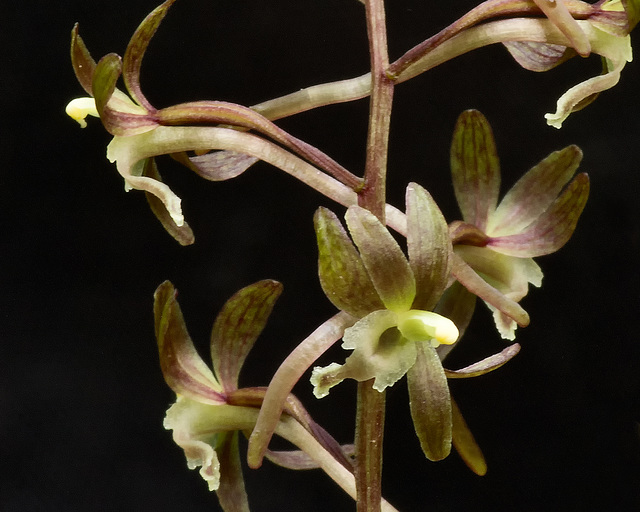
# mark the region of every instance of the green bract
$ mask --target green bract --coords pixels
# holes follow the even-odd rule
[[[517,302],[527,294],[529,284],[541,286],[542,272],[532,257],[549,254],[561,248],[571,237],[588,198],[589,180],[585,172],[574,176],[582,157],[581,150],[574,145],[552,153],[529,171],[517,182],[498,204],[500,184],[500,167],[492,131],[487,121],[481,113],[470,110],[461,114],[455,127],[451,151],[451,165],[454,189],[464,222],[453,223],[451,227],[455,256],[460,257],[488,283],[512,301]],[[494,313],[496,325],[501,335],[507,339],[514,339],[517,317],[500,307],[486,301]]]

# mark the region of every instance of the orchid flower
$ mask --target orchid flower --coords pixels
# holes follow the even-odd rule
[[[319,275],[323,290],[336,307],[359,319],[355,324],[344,331],[342,347],[353,351],[342,365],[333,363],[325,367],[315,367],[311,377],[315,395],[319,398],[326,396],[331,388],[347,378],[362,381],[373,379],[373,388],[382,391],[407,375],[414,426],[425,455],[431,460],[440,460],[449,454],[454,434],[469,441],[466,445],[462,442],[459,450],[469,465],[480,474],[484,473],[484,461],[450,396],[447,381],[448,374],[469,376],[481,374],[501,366],[517,352],[516,346],[478,363],[479,372],[467,368],[456,373],[444,369],[436,349],[441,344],[454,344],[458,338],[458,329],[450,319],[432,311],[448,284],[451,267],[452,247],[444,217],[427,191],[416,184],[409,184],[406,195],[408,259],[384,225],[369,211],[358,206],[349,207],[345,216],[354,245],[338,219],[331,211],[321,208],[316,212],[315,222],[319,251]],[[472,450],[477,458],[466,457]]]
[[[528,283],[540,287],[543,275],[540,268],[532,258],[556,252],[569,240],[575,229],[580,215],[585,206],[589,191],[588,174],[580,173],[572,180],[582,157],[581,150],[574,145],[552,153],[524,175],[498,203],[500,184],[500,167],[492,131],[485,117],[477,111],[469,110],[461,114],[455,127],[451,149],[451,165],[454,189],[463,220],[450,225],[454,255],[461,267],[466,263],[485,281],[513,301],[518,302],[528,293]],[[503,338],[511,340],[515,338],[516,320],[495,304],[487,303],[494,315],[495,324]],[[466,308],[472,311],[475,300]]]

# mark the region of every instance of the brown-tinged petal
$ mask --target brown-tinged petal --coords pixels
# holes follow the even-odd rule
[[[303,451],[299,450],[280,451],[266,450],[265,457],[279,466],[294,470],[305,470],[320,468],[320,464]],[[341,449],[347,456],[353,456],[355,449],[353,444],[343,445],[342,444]]]
[[[507,347],[500,352],[459,370],[454,371],[445,369],[446,378],[463,378],[476,377],[490,372],[504,365],[520,351],[520,345],[516,343]]]
[[[411,414],[416,432],[425,456],[430,460],[435,461],[443,459],[449,455],[452,441],[452,418],[451,399],[446,377],[437,353],[432,347],[422,343],[417,343],[417,355],[415,364],[410,368],[407,374]]]
[[[454,447],[467,466],[475,473],[480,476],[485,476],[487,469],[487,465],[483,455],[472,433],[468,427],[455,400],[451,398],[453,427],[452,440]]]
[[[441,360],[444,360],[451,350],[455,347],[462,337],[473,315],[476,301],[476,296],[470,292],[456,280],[445,292],[434,311],[439,314],[450,319],[455,324],[459,331],[458,342],[448,345],[442,344],[436,349]]]
[[[145,97],[141,90],[139,80],[141,63],[150,41],[155,33],[168,10],[175,0],[167,0],[151,12],[142,22],[138,27],[130,40],[124,55],[123,62],[123,79],[128,92],[135,101],[149,111],[155,110]]]
[[[400,247],[384,225],[369,211],[358,206],[351,206],[347,211],[345,218],[352,237],[360,252],[360,256],[378,294],[387,309],[398,311],[405,311],[410,309],[416,294],[416,282],[410,266]]]
[[[161,369],[166,382],[174,392],[202,403],[211,404],[224,404],[226,400],[222,388],[210,370],[198,354],[187,331],[182,313],[176,298],[177,293],[170,281],[166,281],[159,286],[154,294],[154,305],[155,329],[159,352]]]
[[[492,237],[504,236],[518,233],[535,221],[548,209],[574,174],[582,159],[582,151],[574,144],[559,151],[553,152],[521,177],[505,196],[491,216],[487,228],[487,234]]]
[[[447,223],[442,213],[429,193],[422,187],[415,183],[410,183],[406,192],[407,224],[407,241],[409,261],[416,283],[416,296],[413,303],[413,308],[429,311],[433,309],[447,286],[451,268],[450,256],[452,249]]]
[[[220,475],[219,486],[216,492],[220,505],[224,512],[250,512],[247,493],[245,487],[241,464],[238,439],[239,435],[238,431],[219,433],[217,443],[218,446],[217,453],[220,466]]]
[[[122,63],[120,57],[113,52],[104,56],[97,64],[93,78],[92,94],[95,99],[98,112],[105,128],[113,135],[132,135],[144,133],[154,129],[158,126],[153,116],[149,114],[141,107],[136,105],[123,93],[115,88],[122,69]]]
[[[249,352],[260,334],[264,328],[275,303],[282,291],[281,283],[271,280],[263,280],[248,286],[238,291],[227,301],[218,315],[214,324],[211,335],[211,354],[215,372],[223,387],[227,392],[237,389],[239,372]]]
[[[221,150],[209,152],[205,154],[189,157],[185,152],[171,155],[176,160],[189,168],[198,174],[202,178],[212,181],[223,181],[237,177],[258,161],[258,158],[238,152]]]
[[[452,273],[461,284],[468,290],[512,319],[519,325],[523,327],[528,325],[530,320],[527,312],[515,301],[510,299],[482,278],[465,262],[463,258],[454,252],[452,257],[453,263],[453,268]]]
[[[184,246],[193,244],[195,240],[193,232],[186,222],[180,227],[176,224],[162,201],[156,196],[145,190],[145,196],[149,205],[151,210],[167,232],[177,241]],[[156,163],[154,158],[149,158],[145,160],[143,171],[143,175],[159,182],[163,182],[158,171]]]
[[[96,67],[96,63],[90,54],[84,42],[79,34],[78,24],[76,23],[73,28],[71,34],[71,59],[73,68],[76,76],[80,84],[88,94],[93,95],[93,91],[92,84],[94,72]]]
[[[455,195],[464,220],[484,231],[490,214],[496,209],[500,185],[500,170],[499,161],[492,131],[488,122],[482,114],[475,110],[467,110],[460,115],[455,126],[451,148],[451,168]]]
[[[520,233],[508,236],[492,238],[488,244],[493,250],[504,254],[522,258],[535,257],[552,253],[560,249],[571,237],[576,227],[579,218],[586,204],[589,193],[589,177],[583,172],[576,177],[556,200],[539,218]]]
[[[314,222],[319,253],[319,277],[322,288],[329,300],[339,309],[359,318],[364,317],[370,312],[384,307],[366,270],[361,258],[336,215],[328,209],[319,208],[314,216]]]
[[[561,45],[526,41],[510,41],[502,43],[519,65],[528,70],[538,72],[544,72],[552,69],[568,60],[577,54],[574,50]]]

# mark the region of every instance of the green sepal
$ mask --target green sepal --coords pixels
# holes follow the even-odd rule
[[[277,299],[280,295],[283,287],[279,282],[271,280],[263,280],[248,286],[238,291],[227,301],[218,315],[212,329],[211,338],[211,355],[215,372],[224,389],[228,392],[238,388],[238,376],[241,368],[247,356],[266,324]]]
[[[368,274],[380,298],[387,309],[394,311],[405,311],[411,308],[416,292],[416,282],[410,266],[400,247],[384,225],[369,211],[358,206],[350,206],[345,217],[350,232],[354,241],[360,252],[361,257]]]
[[[319,208],[314,215],[314,222],[319,253],[319,279],[324,292],[331,302],[339,309],[359,318],[363,317],[372,311],[385,308],[380,299],[359,254],[336,215],[328,209]]]
[[[450,394],[445,373],[437,353],[433,348],[423,343],[417,343],[417,355],[415,363],[408,371],[407,376],[411,414],[415,430],[424,454],[429,460],[436,461],[446,458],[450,454],[452,439],[452,410]]]
[[[447,224],[440,210],[430,194],[422,187],[415,183],[410,183],[406,191],[407,229],[407,241],[409,261],[416,283],[416,294],[412,308],[417,309],[431,311],[435,306],[446,288],[451,270],[451,256],[452,248]]]

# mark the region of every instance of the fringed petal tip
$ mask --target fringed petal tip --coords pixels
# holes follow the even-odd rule
[[[311,383],[314,387],[313,392],[314,396],[319,399],[323,398],[329,394],[329,390],[334,386],[340,383],[345,379],[340,377],[340,373],[343,366],[337,363],[332,363],[325,367],[314,367],[310,380]]]

